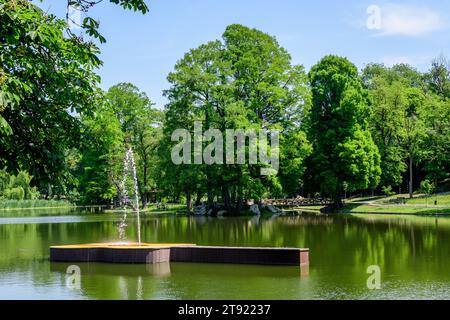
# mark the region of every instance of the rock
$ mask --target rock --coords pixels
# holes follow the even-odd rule
[[[278,208],[272,205],[268,205],[270,206],[267,206],[267,210],[268,210],[272,213],[274,214],[279,213],[282,211]]]
[[[253,214],[257,215],[261,215],[259,208],[260,207],[256,204],[254,204],[250,206],[250,210]]]
[[[225,210],[220,210],[222,211],[218,211],[217,216],[223,216],[228,212]]]
[[[195,206],[193,211],[194,211],[195,216],[196,215],[206,215],[206,207],[203,203],[201,206]]]

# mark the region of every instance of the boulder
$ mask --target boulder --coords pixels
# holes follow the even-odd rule
[[[279,213],[282,211],[278,208],[272,205],[268,205],[266,208],[272,213],[274,214]]]
[[[250,206],[250,210],[253,214],[257,215],[261,215],[261,213],[259,209],[259,206],[256,204],[254,204]]]
[[[195,206],[193,210],[195,215],[206,215],[206,207],[203,203],[201,206]]]
[[[219,212],[218,210],[217,216],[223,216],[228,212],[225,210],[220,210]]]

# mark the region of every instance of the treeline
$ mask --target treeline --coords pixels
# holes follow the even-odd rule
[[[402,64],[389,68],[379,64],[369,64],[361,72],[347,59],[335,56],[325,56],[307,74],[303,67],[291,64],[291,57],[274,38],[260,31],[233,24],[226,29],[222,41],[213,41],[190,51],[177,64],[169,77],[171,88],[165,92],[168,99],[161,152],[163,162],[160,185],[165,192],[185,195],[188,210],[192,200],[198,205],[205,197],[209,208],[214,208],[214,202],[220,202],[228,212],[240,212],[244,201],[250,199],[258,202],[265,198],[301,195],[311,197],[317,194],[334,199],[335,206],[340,207],[345,194],[360,192],[380,192],[389,193],[393,190],[413,193],[425,178],[437,185],[448,181],[450,170],[450,64],[443,56],[433,60],[429,73],[421,73],[412,67]],[[282,130],[280,145],[280,169],[278,175],[269,177],[260,175],[260,165],[235,166],[231,165],[173,165],[170,160],[171,134],[176,128],[188,128],[193,136],[193,121],[201,121],[204,129],[255,129]]]
[[[132,147],[136,154],[140,195],[143,208],[150,201],[185,201],[188,210],[204,202],[209,209],[240,213],[249,199],[259,203],[265,198],[301,195],[330,197],[338,207],[344,195],[359,192],[414,192],[425,179],[443,188],[450,177],[450,67],[445,57],[435,58],[428,72],[422,73],[410,66],[402,64],[389,68],[379,64],[370,64],[360,71],[346,58],[327,55],[307,72],[302,65],[294,65],[288,52],[271,35],[239,25],[229,25],[221,39],[207,43],[189,51],[177,64],[168,77],[171,86],[164,92],[169,102],[163,110],[156,108],[145,94],[130,83],[117,84],[104,93],[98,87],[99,78],[94,69],[101,65],[96,46],[77,37],[65,37],[66,24],[25,1],[16,5],[14,11],[0,7],[0,38],[2,49],[0,73],[0,166],[13,175],[25,170],[32,176],[31,185],[36,186],[43,198],[64,197],[83,204],[113,204],[123,175],[123,157],[126,149]],[[274,177],[261,175],[262,164],[233,165],[174,165],[170,153],[178,142],[171,139],[175,129],[187,129],[194,135],[194,121],[201,121],[203,129],[280,130],[280,170]],[[247,153],[252,147],[247,140],[245,145]],[[205,140],[204,149],[211,142]]]

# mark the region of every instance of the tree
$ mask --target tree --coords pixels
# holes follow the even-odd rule
[[[238,25],[230,25],[223,35],[223,41],[213,41],[189,51],[177,64],[174,71],[168,77],[171,87],[165,94],[170,99],[166,111],[164,154],[169,155],[174,143],[170,141],[170,136],[175,128],[186,128],[193,137],[195,120],[200,121],[204,131],[216,129],[224,133],[226,129],[257,130],[264,128],[270,130],[283,129],[287,135],[292,135],[289,141],[305,142],[305,136],[300,134],[299,122],[303,117],[305,107],[309,101],[309,93],[306,83],[306,76],[302,67],[292,65],[290,55],[278,43],[275,38],[257,30]],[[175,172],[173,184],[178,191],[186,194],[186,199],[190,199],[192,194],[197,194],[198,201],[205,193],[208,199],[208,206],[212,209],[214,200],[220,198],[228,212],[239,213],[242,209],[244,199],[252,199],[258,202],[272,191],[278,192],[280,186],[279,179],[267,178],[260,175],[261,165],[250,164],[244,165],[188,165],[174,166],[168,157],[164,162],[164,177],[168,177]],[[305,152],[292,150],[289,152],[296,157],[291,164],[283,167],[286,173],[293,172],[298,176]],[[300,179],[296,179],[291,189],[299,189]],[[245,146],[246,154],[251,146],[246,138]],[[221,162],[226,163],[224,157]]]
[[[419,147],[420,151],[420,157],[419,162],[423,165],[423,169],[426,173],[428,178],[437,186],[440,181],[450,178],[450,100],[442,98],[432,93],[427,93],[425,101],[418,113],[421,120],[423,129],[421,143]]]
[[[8,127],[6,134],[4,128],[0,134],[0,163],[7,165],[10,171],[18,171],[20,167],[30,172],[34,177],[35,183],[42,185],[57,184],[65,168],[65,149],[76,146],[79,137],[79,120],[73,114],[90,113],[97,106],[100,95],[97,85],[99,78],[93,70],[101,64],[97,56],[99,50],[94,44],[85,42],[77,38],[69,38],[62,36],[67,24],[52,15],[47,14],[37,7],[27,1],[11,1],[1,0],[0,5],[0,44],[1,48],[0,63],[0,107],[2,128]]]
[[[83,120],[82,143],[82,155],[78,166],[80,201],[84,204],[110,204],[117,194],[117,188],[114,182],[120,179],[123,168],[124,148],[123,141],[124,141],[120,123],[117,119],[112,111],[108,109],[104,109],[91,116],[85,116]]]
[[[162,124],[164,117],[163,113],[156,109],[152,108],[153,104],[145,93],[141,92],[137,87],[129,83],[121,83],[110,88],[106,96],[110,105],[122,127],[122,131],[124,134],[124,143],[132,146],[137,156],[138,182],[143,209],[147,206],[150,192],[156,189],[156,178],[159,174],[156,169],[158,160],[157,148],[162,135]]]
[[[445,179],[448,168],[448,132],[449,112],[445,102],[429,88],[434,86],[429,82],[432,77],[420,73],[410,66],[402,64],[391,68],[387,68],[381,65],[368,65],[363,72],[363,79],[373,98],[371,128],[374,139],[380,150],[382,162],[382,186],[399,185],[403,179],[403,174],[408,167],[408,192],[412,198],[414,187],[414,181],[421,178],[414,173],[425,171],[436,183],[440,179]]]
[[[419,160],[421,151],[420,145],[421,146],[425,132],[422,119],[419,116],[420,111],[425,102],[425,97],[422,91],[417,88],[408,88],[406,92],[406,108],[402,110],[404,114],[403,118],[404,124],[404,141],[403,139],[404,148],[407,153],[409,165],[409,197],[413,199],[414,185],[414,170],[415,162]]]
[[[430,89],[435,93],[439,95],[444,98],[450,99],[450,61],[444,56],[442,55],[432,61],[432,66],[429,72],[426,76],[427,77]]]
[[[33,183],[51,190],[52,185],[64,189],[63,183],[67,176],[66,155],[68,149],[75,149],[80,136],[80,121],[76,115],[84,114],[89,115],[101,102],[101,92],[97,86],[100,79],[93,71],[101,65],[98,46],[89,41],[84,41],[82,35],[78,36],[70,32],[67,22],[43,11],[28,0],[0,0],[0,165],[7,165],[9,171],[18,171],[20,167],[27,170],[34,176]],[[125,8],[145,13],[149,10],[143,0],[109,0]],[[83,31],[103,42],[104,38],[98,33],[98,22],[87,16],[82,23]],[[86,13],[89,9],[102,1],[67,0],[67,4]]]
[[[38,192],[36,188],[31,186],[31,181],[33,177],[24,171],[20,171],[16,176],[7,172],[5,168],[4,170],[0,170],[0,198],[10,199],[17,200],[31,200],[37,198]]]
[[[405,122],[404,120],[407,97],[406,96],[407,89],[410,85],[410,82],[399,76],[395,70],[387,68],[383,65],[375,64],[370,64],[363,70],[362,75],[365,86],[369,89],[372,100],[371,111],[370,128],[374,141],[379,148],[381,159],[381,168],[382,172],[380,182],[381,186],[400,186],[403,180],[403,174],[408,169],[405,161],[406,155],[406,151],[403,147],[404,129]]]
[[[356,67],[345,58],[334,56],[326,56],[319,63],[312,67],[309,75],[312,91],[312,106],[310,114],[310,128],[309,133],[313,148],[311,159],[313,182],[319,187],[323,194],[329,194],[334,200],[334,210],[342,205],[341,197],[344,191],[344,183],[349,191],[362,190],[377,187],[381,173],[379,152],[368,129],[368,122],[370,114],[368,91],[363,88]]]
[[[281,146],[280,163],[281,164],[280,169],[279,178],[282,188],[284,194],[293,196],[299,194],[304,183],[304,176],[306,168],[304,161],[312,153],[312,148],[307,138],[306,133],[302,130],[296,130],[295,132],[283,135],[280,142]]]
[[[426,204],[428,207],[428,197],[430,197],[433,193],[435,189],[435,185],[428,180],[425,180],[421,182],[420,186],[421,192],[425,193],[427,195]]]

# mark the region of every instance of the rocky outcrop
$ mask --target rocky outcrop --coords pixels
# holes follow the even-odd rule
[[[269,211],[274,214],[280,213],[283,211],[273,205],[269,205],[265,208]]]
[[[259,209],[259,206],[256,204],[254,204],[250,206],[250,212],[251,212],[256,215],[261,215],[261,213]]]
[[[195,206],[193,209],[194,213],[194,215],[206,215],[207,211],[207,209],[204,203],[203,204],[199,206]]]

